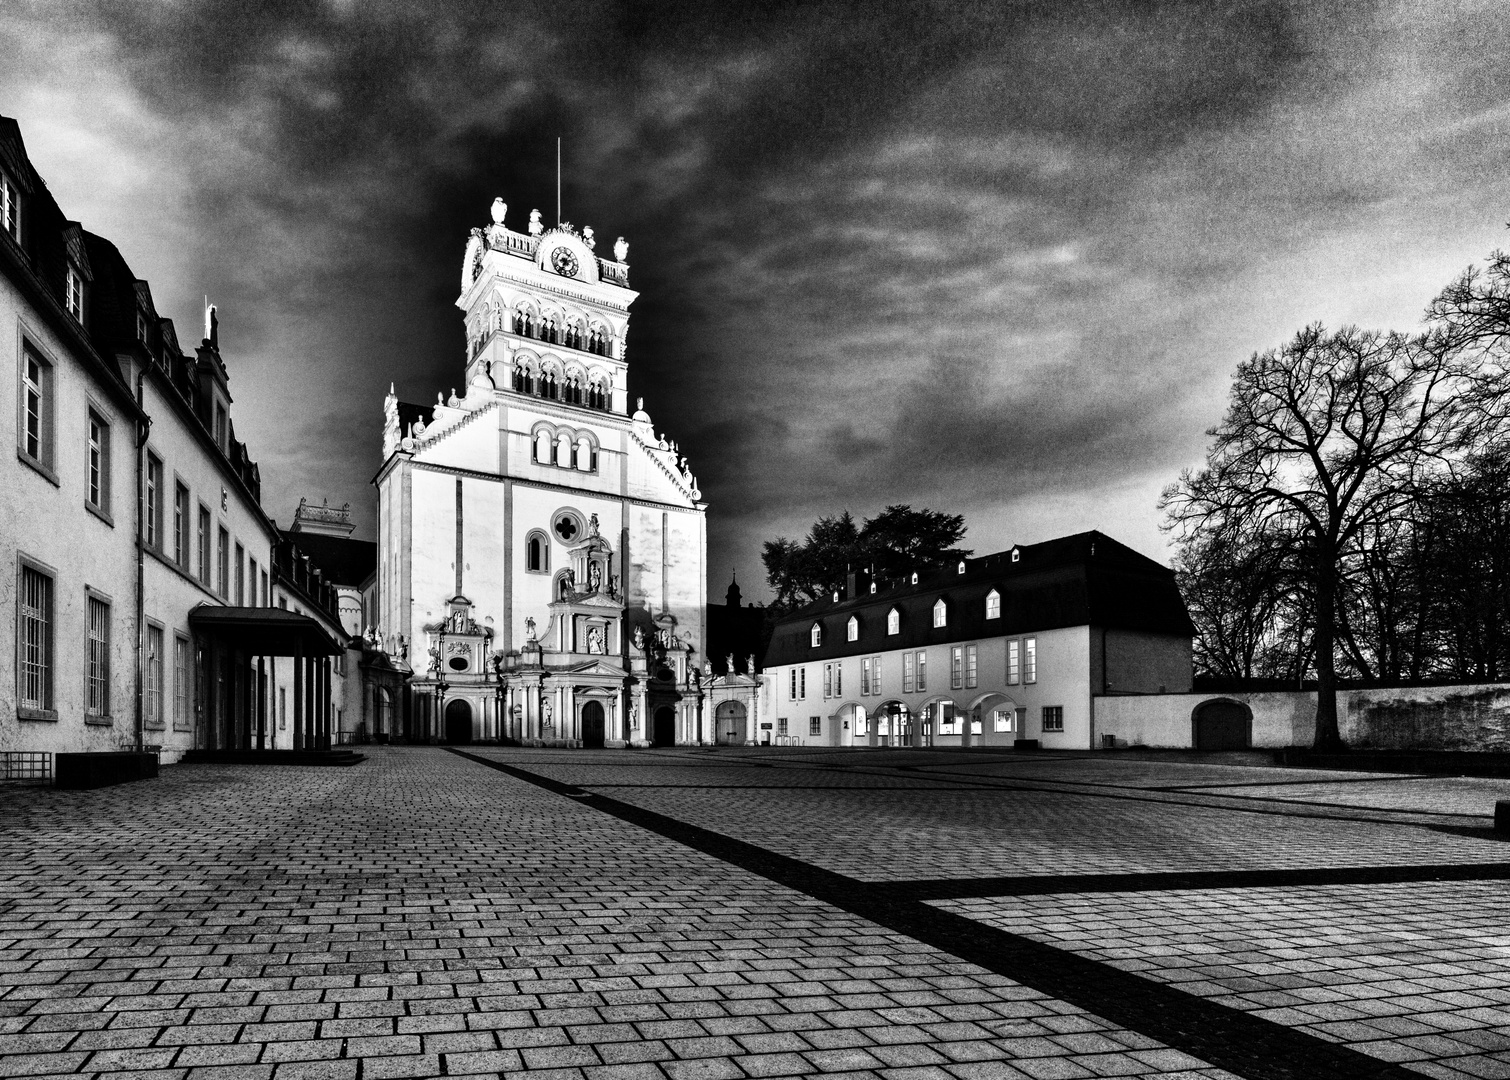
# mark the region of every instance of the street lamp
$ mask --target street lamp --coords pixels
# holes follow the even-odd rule
[[[444,716],[444,703],[445,693],[448,688],[445,677],[445,625],[443,621],[439,634],[436,661],[436,712],[432,734],[435,741],[443,730]]]

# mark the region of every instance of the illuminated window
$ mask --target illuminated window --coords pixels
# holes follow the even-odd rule
[[[846,625],[846,632],[847,640],[852,642],[858,640],[859,632],[859,625],[858,618],[852,615],[849,619]]]
[[[1023,659],[1023,682],[1028,683],[1036,683],[1036,638],[1024,638]]]
[[[932,625],[936,628],[944,627],[947,622],[947,607],[944,600],[940,598],[933,607],[932,612]]]
[[[887,635],[894,635],[899,633],[900,625],[900,614],[898,609],[894,608],[889,611],[887,618]]]
[[[810,647],[820,647],[822,640],[822,632],[820,623],[814,623],[810,630]]]
[[[992,589],[988,594],[986,598],[986,616],[987,620],[1000,618],[1001,612],[1001,598],[998,590]]]

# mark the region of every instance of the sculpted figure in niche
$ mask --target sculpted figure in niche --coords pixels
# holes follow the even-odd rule
[[[592,654],[602,654],[605,652],[604,643],[604,634],[602,628],[598,627],[591,627],[588,632],[587,638],[588,652]]]
[[[553,710],[553,706],[549,700],[542,701],[542,730],[550,730],[552,726]]]
[[[636,650],[643,651],[645,644],[645,639],[643,629],[637,625],[633,630],[632,641]]]
[[[528,641],[533,642],[537,640],[536,629],[536,623],[533,617],[527,617],[525,621],[526,636]]]
[[[593,560],[588,562],[588,589],[592,592],[598,592],[601,581],[601,566],[597,561]]]

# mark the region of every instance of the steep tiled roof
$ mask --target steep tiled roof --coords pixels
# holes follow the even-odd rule
[[[902,583],[882,585],[876,592],[809,605],[778,623],[765,657],[765,667],[1079,625],[1189,636],[1195,632],[1170,569],[1099,532],[1091,531],[967,560],[962,574],[958,565],[921,571],[914,585],[909,575]],[[1001,595],[1001,618],[986,620],[986,597],[993,588]],[[946,626],[934,628],[931,610],[941,598],[949,609]],[[900,632],[893,636],[886,633],[887,616],[894,607],[900,614]],[[847,641],[847,624],[851,614],[859,620],[858,641]],[[810,634],[814,622],[822,625],[821,645],[812,648]]]

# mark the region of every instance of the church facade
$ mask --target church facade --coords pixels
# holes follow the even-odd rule
[[[632,292],[625,241],[618,239],[611,259],[598,255],[592,228],[546,227],[535,210],[524,232],[507,227],[507,205],[495,199],[489,226],[472,230],[465,252],[457,304],[464,314],[466,344],[463,389],[422,408],[387,397],[378,489],[377,640],[409,675],[406,715],[409,739],[514,741],[528,745],[667,745],[713,741],[705,691],[706,505],[685,460],[640,406],[629,410],[626,348]]]

